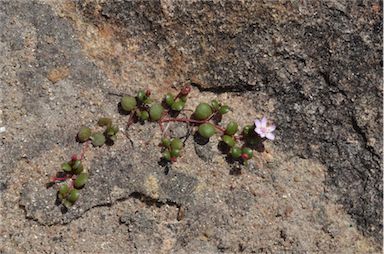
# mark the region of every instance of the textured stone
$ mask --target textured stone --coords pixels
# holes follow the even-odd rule
[[[7,131],[0,134],[0,178],[2,229],[0,251],[6,253],[20,252],[53,253],[83,252],[102,253],[140,252],[151,253],[212,253],[216,252],[273,253],[379,253],[381,248],[382,213],[382,86],[382,35],[381,4],[377,1],[354,1],[333,0],[317,2],[297,1],[98,1],[87,0],[71,1],[41,0],[37,1],[2,1],[0,5],[0,121]],[[192,83],[192,90],[186,106],[187,117],[200,101],[218,99],[235,109],[222,119],[236,118],[241,126],[264,114],[277,124],[276,141],[266,145],[265,151],[257,151],[248,167],[228,163],[223,155],[215,151],[216,138],[196,149],[192,135],[187,139],[181,156],[175,164],[166,166],[160,161],[161,150],[158,146],[161,136],[157,123],[135,124],[125,131],[128,115],[120,114],[117,106],[122,94],[134,94],[140,89],[151,89],[156,99],[168,92],[174,92],[185,83]],[[63,212],[55,203],[56,190],[45,186],[46,182],[73,153],[79,152],[82,146],[74,141],[79,127],[85,125],[95,128],[98,117],[111,117],[121,129],[115,145],[87,149],[84,165],[91,175],[75,207]],[[169,132],[173,136],[186,136],[195,129],[184,130],[184,124],[174,124]]]
[[[364,231],[380,240],[382,225],[382,65],[382,24],[380,3],[376,1],[332,1],[321,2],[269,1],[195,1],[191,2],[153,1],[113,1],[96,5],[99,11],[96,15],[91,6],[82,2],[79,7],[90,22],[98,25],[105,22],[114,25],[121,38],[130,37],[143,43],[138,43],[139,51],[167,60],[165,71],[177,73],[177,80],[190,79],[199,90],[217,93],[233,92],[249,98],[254,97],[254,106],[261,111],[260,101],[271,99],[275,100],[273,117],[278,127],[278,143],[283,150],[292,150],[306,158],[317,158],[329,168],[327,180],[331,192],[339,193],[339,200]]]

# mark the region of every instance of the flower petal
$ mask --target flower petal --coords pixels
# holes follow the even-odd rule
[[[276,125],[272,124],[273,125],[268,126],[268,130],[269,132],[273,132],[276,128]]]
[[[265,136],[266,138],[270,140],[274,140],[275,139],[275,135],[272,133],[267,133]]]
[[[264,138],[266,135],[266,133],[261,129],[257,129],[256,127],[255,131],[260,137]]]
[[[264,115],[263,118],[261,120],[261,125],[262,127],[266,127],[267,123],[267,119]]]
[[[256,127],[260,127],[261,125],[261,121],[258,119],[257,118],[254,122]]]

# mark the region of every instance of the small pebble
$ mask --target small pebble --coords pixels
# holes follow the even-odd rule
[[[0,127],[0,133],[2,133],[6,131],[6,129],[3,125],[3,127]]]
[[[267,153],[267,154],[264,155],[265,160],[269,163],[273,162],[273,160],[274,160],[272,155]]]

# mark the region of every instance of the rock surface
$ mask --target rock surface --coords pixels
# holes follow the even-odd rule
[[[318,2],[298,1],[68,1],[43,0],[39,1],[2,1],[0,5],[0,127],[5,126],[7,130],[0,134],[1,251],[6,253],[23,252],[79,252],[214,253],[218,252],[271,253],[286,252],[333,253],[365,253],[380,252],[382,237],[382,6],[380,1],[355,1],[331,0]],[[120,131],[116,145],[89,149],[84,163],[90,174],[90,179],[74,207],[65,212],[55,203],[56,190],[44,188],[47,181],[57,170],[61,163],[81,149],[74,138],[81,125],[95,126],[99,117],[110,116],[123,128],[128,117],[118,113],[117,104],[121,94],[134,94],[139,88],[149,88],[157,95],[176,91],[184,82],[191,82],[193,86],[188,108],[192,109],[199,102],[218,98],[234,107],[228,118],[236,118],[242,126],[263,115],[269,116],[277,125],[277,140],[256,156],[251,164],[240,169],[227,163],[216,147],[217,139],[207,145],[193,145],[193,137],[186,139],[184,156],[171,167],[163,167],[159,161],[160,151],[157,146],[160,134],[156,124],[132,126],[128,131]],[[175,128],[174,135],[185,136],[182,125]]]

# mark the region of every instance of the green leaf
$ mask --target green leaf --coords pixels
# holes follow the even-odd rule
[[[245,125],[247,126],[244,126],[243,130],[243,134],[247,136],[249,134],[250,134],[251,131],[253,126],[249,125]]]
[[[149,119],[149,113],[148,112],[144,110],[145,111],[141,111],[139,115],[139,117],[141,121],[145,121]]]
[[[89,139],[91,135],[91,129],[87,127],[82,127],[78,133],[78,139],[80,142],[84,142],[88,140],[89,140]]]
[[[170,161],[171,159],[171,155],[169,151],[165,151],[163,154],[163,158],[166,160]]]
[[[174,138],[171,142],[170,146],[171,146],[172,149],[182,149],[183,145],[182,140],[181,142],[180,138]]]
[[[230,107],[226,105],[222,106],[221,106],[219,110],[219,112],[222,116],[223,115],[229,112],[230,111]]]
[[[236,143],[233,137],[227,135],[223,135],[222,138],[223,142],[227,144],[230,148],[231,147],[235,146]]]
[[[86,173],[82,173],[78,175],[74,182],[74,187],[78,189],[83,187],[88,180],[88,174]]]
[[[174,96],[171,94],[169,93],[165,95],[164,99],[165,103],[169,106],[172,106],[174,102]]]
[[[66,199],[68,201],[73,204],[74,203],[76,202],[79,197],[79,191],[76,189],[72,189],[69,193]]]
[[[67,184],[65,183],[61,185],[59,189],[59,193],[61,197],[65,197],[69,191],[69,188]]]
[[[171,157],[171,158],[175,158],[179,156],[180,154],[180,149],[172,149],[170,153]]]
[[[113,129],[115,134],[117,134],[119,132],[119,128],[116,126],[112,126]]]
[[[171,143],[171,140],[168,138],[164,137],[163,139],[162,137],[162,145],[165,147],[170,147]]]
[[[162,112],[163,114],[164,108],[160,105],[162,104],[156,103],[154,104],[150,107],[149,114],[152,121],[156,121],[160,120],[161,116],[162,118]]]
[[[186,103],[180,100],[178,100],[172,104],[171,109],[175,111],[180,111],[184,108],[185,104]]]
[[[104,118],[100,118],[98,121],[98,125],[101,126],[106,126],[110,127],[112,124],[112,120],[110,118],[102,117]]]
[[[143,103],[146,105],[148,105],[152,103],[154,101],[152,99],[148,97],[148,98],[145,99]]]
[[[121,100],[121,105],[123,110],[129,112],[136,108],[137,104],[136,99],[134,97],[130,96],[123,96]]]
[[[107,136],[111,136],[115,135],[115,129],[111,127],[107,127],[106,131],[105,132]]]
[[[72,168],[73,172],[73,173],[78,174],[80,174],[83,170],[84,168],[82,163],[81,160],[76,160],[73,164]]]
[[[68,163],[64,163],[61,165],[61,169],[65,172],[71,172],[72,170],[72,168],[70,164]]]
[[[194,115],[195,119],[200,120],[204,120],[211,116],[212,114],[212,109],[210,105],[206,103],[200,103],[196,108]]]
[[[67,208],[71,208],[69,207],[73,206],[73,203],[67,200],[63,200],[63,205]]]
[[[237,132],[238,128],[238,124],[236,122],[232,121],[230,122],[229,122],[226,128],[225,133],[231,136],[235,134]]]
[[[210,123],[203,123],[205,124],[201,124],[198,129],[198,132],[201,136],[205,138],[209,138],[215,134],[216,132],[215,127]]]
[[[252,149],[248,147],[244,147],[242,150],[242,154],[246,154],[248,158],[246,159],[251,159],[253,157],[253,153]]]
[[[236,159],[240,157],[242,152],[240,148],[235,146],[236,147],[232,147],[230,151],[230,155],[234,158]]]
[[[213,110],[214,111],[215,111],[219,110],[220,106],[219,102],[216,100],[212,100],[211,102],[211,106]]]
[[[106,140],[104,135],[100,132],[98,132],[94,133],[91,137],[92,143],[94,146],[102,146],[105,142]]]
[[[140,90],[137,95],[137,99],[142,102],[147,98],[146,94],[144,90]]]

